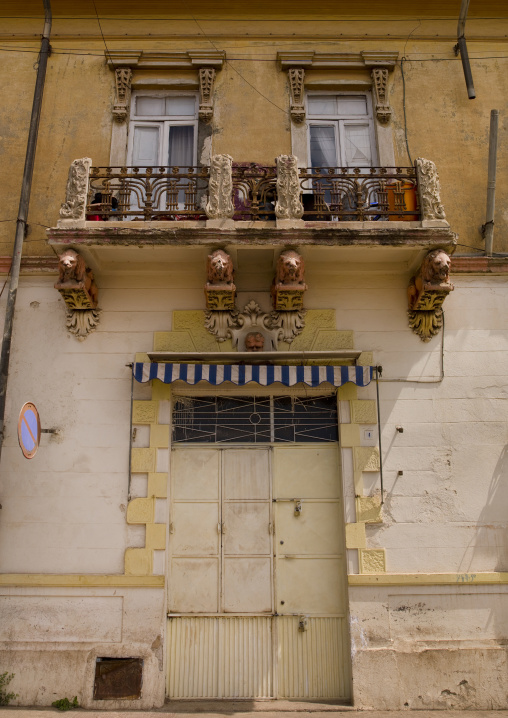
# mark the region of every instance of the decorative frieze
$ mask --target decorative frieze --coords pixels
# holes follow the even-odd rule
[[[234,283],[234,275],[233,264],[230,255],[223,250],[219,249],[208,255],[207,264],[207,282],[205,285],[206,309],[218,311],[234,310],[235,306],[236,287]]]
[[[199,71],[199,90],[200,94],[199,115],[199,119],[205,122],[209,122],[213,116],[213,92],[216,73],[215,69],[210,67],[202,67]]]
[[[271,292],[273,307],[275,311],[279,311],[301,310],[303,307],[303,295],[307,288],[304,279],[304,274],[305,268],[304,261],[300,254],[294,250],[285,250],[280,255],[277,262],[276,273],[272,285]]]
[[[66,201],[61,205],[60,216],[63,219],[77,221],[85,221],[89,181],[89,172],[92,161],[90,158],[82,158],[73,161],[69,170],[66,192]]]
[[[282,155],[276,158],[277,172],[277,201],[275,207],[275,212],[277,219],[302,219],[304,208],[300,198],[301,192],[298,166],[296,156],[292,155]]]
[[[205,327],[221,343],[231,338],[233,347],[240,351],[249,350],[247,346],[247,338],[260,334],[263,340],[264,351],[276,350],[278,341],[290,343],[303,332],[305,324],[305,310],[264,313],[255,301],[251,300],[244,308],[243,312],[235,310],[229,312],[221,311],[205,311]]]
[[[115,68],[115,79],[116,101],[112,113],[115,120],[120,123],[124,123],[128,116],[131,92],[132,71],[131,67]]]
[[[303,68],[290,68],[288,72],[290,95],[291,100],[290,105],[290,112],[292,120],[297,124],[302,123],[305,119],[304,92],[304,84],[305,72]]]
[[[391,117],[392,111],[388,101],[387,95],[388,69],[384,67],[374,67],[371,73],[375,102],[375,111],[377,119],[382,123],[385,123],[389,121]]]
[[[209,187],[209,199],[205,208],[206,214],[209,219],[228,219],[233,217],[234,209],[232,198],[233,183],[232,182],[232,166],[233,158],[226,154],[218,154],[212,156],[210,168]]]
[[[418,187],[422,220],[446,220],[444,208],[441,202],[439,176],[435,164],[431,161],[423,158],[419,158],[415,161],[418,183]]]
[[[409,325],[415,334],[419,336],[422,341],[427,342],[441,330],[443,322],[443,314],[442,305],[445,299],[454,288],[449,279],[449,274],[451,262],[449,255],[441,249],[437,249],[428,253],[423,262],[417,274],[411,279],[408,289],[408,299],[409,307],[408,311]]]

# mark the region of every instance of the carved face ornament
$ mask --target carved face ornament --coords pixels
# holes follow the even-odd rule
[[[245,347],[247,352],[260,352],[264,350],[264,336],[259,332],[249,332],[245,338]]]

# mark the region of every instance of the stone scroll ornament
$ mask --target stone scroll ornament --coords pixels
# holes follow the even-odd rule
[[[207,261],[207,281],[205,286],[206,307],[210,310],[220,311],[235,310],[235,305],[236,287],[234,283],[234,274],[233,263],[229,254],[223,250],[217,249],[208,256]]]
[[[236,310],[225,312],[211,310],[205,312],[205,328],[221,343],[231,338],[234,349],[238,348],[243,337],[247,351],[252,351],[249,339],[255,335],[261,334],[263,341],[263,348],[268,351],[276,350],[278,341],[290,343],[301,334],[305,326],[305,310],[276,312],[278,311],[263,312],[255,301],[251,300],[244,308],[243,312]]]
[[[443,325],[443,314],[442,305],[445,299],[454,288],[449,279],[449,273],[451,262],[450,257],[444,250],[436,249],[427,254],[417,274],[411,279],[408,289],[408,308],[409,325],[414,333],[418,335],[422,341],[427,342],[440,331]]]
[[[277,219],[301,219],[303,215],[304,209],[301,199],[301,193],[299,173],[296,156],[292,155],[282,155],[276,158],[277,170],[277,200],[275,208],[275,212]]]
[[[304,280],[305,265],[303,259],[299,253],[294,250],[285,250],[280,255],[277,261],[276,270],[276,274],[272,283],[271,292],[273,307],[275,311],[280,311],[301,310],[303,307],[303,299],[304,293],[308,288]]]
[[[99,323],[98,290],[92,270],[86,266],[84,259],[74,250],[68,248],[59,257],[59,278],[55,286],[65,301],[66,307],[66,324],[68,331],[80,340],[84,340],[90,332],[95,330]]]
[[[232,218],[234,213],[234,207],[232,199],[233,184],[232,181],[232,166],[233,158],[226,154],[212,155],[210,168],[209,189],[209,199],[205,207],[206,214],[209,219],[225,219]]]
[[[69,170],[66,192],[66,201],[61,205],[60,216],[62,219],[75,220],[85,220],[89,178],[89,172],[92,161],[90,158],[81,158],[73,161]]]
[[[420,204],[423,220],[446,220],[444,208],[441,202],[439,176],[435,165],[432,161],[420,158],[415,161],[418,183],[418,188],[420,199]]]

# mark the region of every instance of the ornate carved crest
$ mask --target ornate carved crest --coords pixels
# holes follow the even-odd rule
[[[408,289],[408,307],[409,325],[422,341],[427,342],[441,329],[443,322],[443,314],[442,305],[445,299],[454,288],[453,284],[449,280],[449,272],[451,261],[449,255],[441,249],[436,249],[427,254],[417,274],[411,279]]]
[[[81,158],[73,161],[69,171],[66,192],[66,200],[61,206],[60,213],[60,217],[64,219],[81,220],[85,220],[87,197],[88,193],[89,175],[89,171],[92,161],[90,158]]]
[[[117,68],[115,71],[115,78],[116,100],[112,113],[117,122],[122,123],[127,119],[131,92],[132,70],[131,68]]]
[[[441,202],[439,176],[435,164],[431,161],[419,157],[415,162],[418,180],[418,187],[420,198],[420,205],[422,213],[423,220],[442,220],[446,219],[444,208]]]
[[[276,158],[277,170],[277,200],[275,208],[275,214],[278,219],[299,219],[303,216],[304,208],[300,198],[301,192],[297,159],[294,155],[282,155]]]
[[[292,120],[296,123],[302,123],[305,119],[306,113],[303,98],[305,72],[303,68],[290,68],[288,72],[290,92],[291,97],[290,112]]]
[[[205,311],[205,328],[221,342],[232,338],[233,347],[241,351],[245,351],[245,338],[254,332],[261,334],[264,340],[264,347],[266,351],[276,350],[278,340],[290,343],[302,332],[305,325],[305,310],[280,312],[274,311],[269,313],[263,312],[255,301],[251,300],[245,307],[243,312],[235,311],[228,312],[210,311]]]
[[[232,157],[226,154],[213,155],[211,160],[209,186],[209,199],[205,210],[208,218],[213,219],[218,219],[231,218],[234,213],[234,206],[232,200]]]
[[[92,309],[75,311],[67,307],[66,312],[66,325],[68,332],[76,337],[79,341],[83,341],[88,335],[96,329],[99,323],[99,319],[100,309]]]
[[[199,119],[205,122],[209,122],[213,116],[213,90],[216,73],[215,69],[211,68],[203,67],[199,71],[199,88],[200,94]]]
[[[385,123],[389,121],[392,113],[387,97],[388,68],[374,67],[371,74],[372,78],[376,104],[375,107],[376,116],[380,122]]]

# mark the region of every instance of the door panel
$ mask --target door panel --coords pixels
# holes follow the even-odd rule
[[[245,555],[270,555],[271,549],[270,516],[270,504],[266,502],[230,502],[224,504],[223,513],[224,532],[223,545],[225,555]]]
[[[240,450],[230,449],[224,452],[224,496],[225,500],[236,499],[270,499],[270,483],[269,454],[268,450]]]
[[[273,460],[274,464],[274,498],[340,498],[340,477],[338,457],[338,448],[336,444],[326,445],[322,444],[315,448],[311,447],[292,446],[275,448]]]
[[[343,596],[344,583],[341,573],[343,563],[342,559],[334,558],[286,558],[280,557],[277,562],[277,596],[279,604],[278,612],[282,614],[294,613],[299,614],[336,614],[345,610]]]
[[[172,554],[180,556],[219,556],[220,539],[218,527],[220,522],[219,503],[178,502],[173,505],[170,538],[172,545]]]
[[[171,565],[170,588],[170,610],[175,613],[216,613],[219,609],[219,559],[193,558],[174,558]]]
[[[220,453],[216,450],[202,450],[194,451],[177,450],[172,452],[171,467],[172,500],[195,500],[212,499],[219,500],[220,478],[219,467]]]
[[[271,573],[272,573],[270,557],[260,558],[239,558],[225,557],[223,561],[224,570],[223,587],[223,606],[225,612],[246,613],[266,613],[272,611]]]
[[[285,541],[280,551],[287,554],[313,554],[336,555],[343,552],[343,535],[341,522],[338,516],[341,506],[338,502],[312,502],[312,500],[303,500],[301,513],[295,517],[295,502],[283,502],[277,503],[276,523],[278,539]]]

